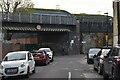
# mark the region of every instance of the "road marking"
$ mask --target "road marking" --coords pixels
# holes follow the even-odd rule
[[[84,74],[85,78],[98,78],[98,76],[94,73],[84,73],[83,76]]]
[[[61,68],[64,70],[68,70],[70,68]]]
[[[78,71],[78,69],[73,69],[76,71]]]
[[[68,80],[71,80],[72,75],[70,71],[68,74],[70,74],[68,76]]]
[[[91,70],[94,68],[89,68]]]

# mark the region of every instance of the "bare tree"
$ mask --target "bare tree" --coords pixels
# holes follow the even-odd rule
[[[0,7],[3,13],[4,12],[8,12],[6,13],[10,12],[14,12],[18,9],[16,8],[22,8],[20,7],[25,8],[33,8],[34,6],[33,2],[30,0],[0,0]]]

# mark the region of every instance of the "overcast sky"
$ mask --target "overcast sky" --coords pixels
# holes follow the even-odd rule
[[[109,12],[107,13],[111,16],[113,16],[113,10],[112,6],[113,4],[113,0],[31,0],[33,1],[35,5],[33,6],[36,8],[40,8],[53,9],[57,9],[55,8],[65,10],[71,13],[75,13],[77,14],[81,13],[92,14],[103,14],[107,12]]]

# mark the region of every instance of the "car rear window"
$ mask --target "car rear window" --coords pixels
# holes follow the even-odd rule
[[[43,54],[43,52],[41,51],[38,52],[34,51],[30,53],[35,54]]]
[[[52,51],[48,48],[40,48],[40,50],[43,50],[47,52],[51,52]]]
[[[89,54],[96,54],[102,49],[90,49],[89,52]]]
[[[109,53],[110,49],[102,49],[102,55],[104,55],[104,56]]]
[[[49,49],[45,49],[46,52],[50,52],[50,50]]]

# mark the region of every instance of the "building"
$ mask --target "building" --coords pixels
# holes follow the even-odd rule
[[[114,0],[113,3],[113,15],[114,19],[113,22],[114,20],[113,25],[113,37],[114,35],[113,40],[113,45],[115,45],[120,44],[120,1],[118,0]]]

